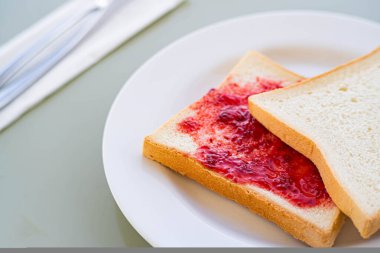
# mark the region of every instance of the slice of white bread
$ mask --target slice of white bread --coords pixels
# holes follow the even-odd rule
[[[253,95],[249,99],[250,113],[255,117],[268,129],[286,143],[313,161],[319,170],[328,192],[337,206],[350,218],[358,229],[362,237],[367,238],[377,231],[380,227],[380,47],[369,54],[336,68],[331,71],[292,86],[262,94]]]
[[[177,130],[177,124],[186,118],[194,114],[190,105],[173,117],[151,135],[147,136],[144,141],[143,153],[147,157],[158,162],[198,182],[208,188],[248,208],[252,211],[270,220],[295,237],[314,247],[327,247],[332,246],[345,217],[332,202],[328,205],[323,205],[307,208],[298,207],[284,198],[269,191],[254,185],[245,185],[236,183],[207,168],[193,156],[198,147],[190,136]],[[287,70],[257,52],[250,52],[235,66],[220,87],[231,81],[238,84],[243,84],[259,78],[264,78],[272,80],[281,80],[285,86],[298,81],[303,78]]]

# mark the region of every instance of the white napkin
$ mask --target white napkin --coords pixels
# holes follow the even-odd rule
[[[92,33],[76,48],[35,84],[5,108],[0,111],[0,131],[6,127],[42,100],[48,96],[82,72],[94,64],[111,51],[145,27],[163,15],[177,6],[183,0],[118,0],[117,7],[112,10],[111,15],[107,15],[102,23],[92,31]],[[56,25],[67,17],[72,13],[76,13],[81,8],[93,3],[93,0],[72,0],[55,11],[22,33],[0,48],[0,66],[4,64],[32,41],[47,29]]]

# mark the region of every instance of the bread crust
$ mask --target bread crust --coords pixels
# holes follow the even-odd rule
[[[154,160],[185,176],[194,180],[211,190],[240,204],[276,224],[294,237],[304,242],[313,247],[331,247],[344,221],[344,215],[337,210],[334,224],[330,230],[323,230],[317,227],[313,224],[266,198],[257,192],[248,188],[243,185],[234,183],[218,174],[208,169],[194,159],[183,153],[155,142],[151,136],[147,136],[144,140],[143,153],[147,158]]]
[[[348,66],[353,65],[374,55],[380,53],[380,46],[367,54],[350,61],[347,62],[319,75],[317,75],[311,78],[306,78],[305,80],[304,76],[300,81],[287,86],[282,88],[266,92],[266,93],[257,94],[250,97],[259,96],[265,94],[273,93],[282,92],[285,90],[294,88],[298,86],[300,86],[321,78],[335,72]],[[293,73],[295,76],[296,74],[288,70],[285,70],[289,73]]]
[[[265,110],[255,103],[254,98],[256,96],[260,97],[260,94],[249,97],[249,109],[252,115],[270,131],[287,144],[307,157],[316,165],[321,175],[322,179],[329,194],[341,211],[351,218],[354,224],[363,238],[368,238],[380,228],[380,212],[376,213],[376,215],[369,217],[354,201],[335,175],[323,153],[312,139],[304,135],[295,129],[289,126],[276,117],[276,116]],[[345,64],[339,66],[325,73],[298,83],[284,88],[268,92],[264,95],[277,92],[280,93],[286,90],[302,85],[306,85],[310,82],[330,74],[336,71],[359,62],[368,58],[375,54],[380,53],[380,47],[367,54]]]
[[[246,62],[250,59],[260,59],[260,62],[264,62],[278,69],[276,70],[284,73],[298,80],[302,80],[306,79],[306,78],[292,71],[273,61],[269,58],[266,56],[255,51],[250,51],[245,54],[245,56],[241,58],[234,68],[232,69],[230,73],[227,77],[231,75],[232,74],[236,72],[239,73],[242,66],[246,64]],[[221,87],[224,84],[222,83]],[[227,81],[227,78],[226,79],[225,81]]]

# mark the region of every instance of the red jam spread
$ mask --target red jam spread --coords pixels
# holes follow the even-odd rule
[[[248,109],[248,97],[251,95],[282,87],[280,82],[257,78],[255,82],[248,83],[243,86],[231,82],[220,88],[211,90],[202,98],[190,107],[195,112],[194,116],[186,118],[177,124],[179,131],[190,135],[199,148],[194,155],[196,159],[209,169],[222,175],[226,178],[236,183],[253,185],[263,188],[281,196],[299,207],[311,207],[319,205],[332,203],[322,181],[318,171],[311,161],[287,145],[261,125],[250,113]]]

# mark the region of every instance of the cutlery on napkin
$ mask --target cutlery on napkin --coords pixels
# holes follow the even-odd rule
[[[95,27],[87,37],[53,68],[23,93],[10,103],[4,108],[0,110],[0,131],[4,129],[38,103],[101,59],[118,46],[144,28],[163,15],[176,7],[183,0],[115,0],[115,3],[104,18],[100,24]],[[49,30],[82,8],[88,8],[88,4],[93,4],[94,0],[73,0],[64,5],[0,48],[0,66],[4,66],[7,62],[15,57],[23,47],[27,47],[30,41],[34,41]]]

